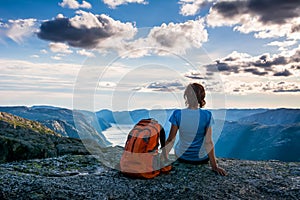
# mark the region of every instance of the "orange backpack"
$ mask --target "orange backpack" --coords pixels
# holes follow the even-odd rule
[[[164,150],[165,142],[165,132],[163,128],[156,120],[152,119],[143,119],[138,122],[130,132],[125,145],[125,149],[122,155],[120,162],[120,169],[122,173],[128,176],[138,178],[144,178],[148,179],[153,178],[157,176],[162,172],[168,172],[173,168],[170,166],[162,166],[160,161],[160,157],[158,152],[159,142],[160,141],[163,156],[167,156]]]

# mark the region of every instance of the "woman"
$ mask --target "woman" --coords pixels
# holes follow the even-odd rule
[[[173,147],[176,135],[179,129],[179,139],[175,147],[175,153],[177,158],[178,156],[178,161],[193,164],[201,164],[210,162],[213,171],[223,176],[227,175],[226,171],[218,166],[216,160],[214,150],[214,145],[212,139],[212,130],[211,125],[213,124],[213,120],[211,112],[206,110],[201,109],[205,104],[205,91],[203,86],[197,83],[193,83],[188,85],[184,93],[184,97],[186,101],[187,108],[174,111],[169,120],[171,123],[171,127],[170,132],[168,138],[166,142],[166,149],[167,155]]]

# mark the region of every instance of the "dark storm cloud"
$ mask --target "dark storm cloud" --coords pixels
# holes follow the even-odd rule
[[[234,1],[229,1],[231,2],[221,1],[217,2],[213,7],[217,11],[226,18],[231,18],[246,13],[252,15],[258,16],[260,21],[266,24],[270,23],[277,24],[282,24],[286,23],[290,19],[300,16],[300,2],[297,0],[251,0],[243,1],[238,0]]]
[[[291,69],[295,69],[300,70],[300,65],[298,66],[293,65],[292,64]]]
[[[226,18],[230,18],[240,14],[243,13],[243,12],[246,7],[246,2],[242,1],[233,1],[229,2],[223,1],[221,1],[214,4],[215,5],[211,8],[215,9]]]
[[[279,89],[277,90],[273,90],[273,92],[277,93],[290,92],[288,93],[293,92],[300,92],[300,89]]]
[[[267,57],[265,56],[261,56],[260,59],[252,63],[251,65],[258,67],[265,68],[267,70],[271,70],[271,67],[275,65],[286,65],[288,62],[287,58],[286,58],[282,56],[275,58],[272,60],[267,60]]]
[[[300,50],[296,51],[296,53],[289,59],[293,62],[295,62],[300,63]]]
[[[278,72],[274,73],[274,76],[289,76],[293,74],[288,70],[286,68],[284,71],[280,72]]]
[[[291,30],[291,33],[300,32],[300,25],[294,25]]]
[[[267,59],[267,55],[262,55],[259,59],[264,61],[265,63]]]
[[[234,61],[238,59],[236,58],[228,57],[223,60],[227,62],[230,61]]]
[[[279,85],[275,88],[273,88],[273,92],[277,93],[290,92],[288,93],[295,92],[300,92],[300,89],[298,85],[296,84],[286,84],[285,82],[281,82],[276,85]]]
[[[72,24],[71,20],[68,18],[58,18],[44,22],[41,24],[39,32],[37,34],[40,39],[46,40],[54,42],[59,42],[66,43],[73,47],[92,48],[98,45],[99,41],[117,34],[122,31],[122,27],[117,27],[110,21],[108,16],[102,15],[95,15],[95,19],[98,20],[99,24],[100,25],[92,27],[90,26],[86,26],[83,24],[78,25],[78,22],[72,22],[77,25]]]
[[[247,68],[243,70],[246,72],[252,73],[252,74],[261,76],[266,75],[269,73],[265,71],[262,72],[260,71],[256,68]]]
[[[96,28],[91,28],[89,29],[84,27],[78,28],[72,26],[69,19],[67,18],[61,18],[50,21],[47,21],[41,24],[40,31],[37,36],[41,39],[47,40],[55,42],[65,42],[72,46],[77,47],[92,48],[96,46],[98,40],[101,39],[109,37],[111,35],[108,30],[104,29]],[[101,18],[98,18],[100,22],[101,22]]]
[[[216,64],[214,64],[206,65],[208,71],[215,72],[220,71],[218,72],[232,73],[230,72],[238,73],[239,71],[239,67],[234,65],[231,65],[227,63],[219,61],[216,61]]]

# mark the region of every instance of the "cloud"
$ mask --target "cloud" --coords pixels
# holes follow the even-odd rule
[[[224,0],[220,1],[217,1],[211,8],[209,13],[207,17],[207,24],[213,27],[220,26],[234,26],[234,30],[242,32],[247,34],[253,32],[255,37],[260,38],[285,37],[292,39],[300,39],[300,35],[299,32],[295,31],[300,24],[300,6],[299,2],[295,1],[278,0],[274,1],[266,0],[247,0],[243,1],[237,0]]]
[[[284,71],[274,73],[274,76],[289,76],[293,74],[289,71],[290,70],[285,69]]]
[[[118,85],[116,83],[107,81],[102,81],[98,83],[98,85],[97,89],[100,90],[107,88],[114,88]]]
[[[66,8],[75,9],[83,8],[87,9],[91,9],[92,8],[91,4],[86,1],[82,1],[82,4],[81,4],[76,0],[63,0],[60,4],[59,2],[59,6]]]
[[[199,18],[181,23],[174,23],[172,22],[168,24],[163,23],[161,26],[156,26],[150,29],[148,33],[137,36],[138,29],[131,23],[123,23],[108,16],[103,14],[99,15],[95,15],[89,12],[81,11],[77,11],[75,16],[72,18],[67,18],[60,15],[53,20],[46,21],[41,24],[39,32],[37,34],[40,39],[47,40],[56,43],[65,43],[70,46],[75,47],[79,47],[85,49],[93,49],[98,51],[101,53],[106,53],[111,50],[115,51],[121,56],[128,54],[124,57],[140,57],[152,54],[160,55],[181,54],[179,55],[185,54],[188,49],[201,47],[203,43],[208,41],[208,34],[204,24],[204,19]]]
[[[278,46],[279,48],[278,50],[280,51],[284,51],[288,49],[286,48],[294,45],[297,44],[297,40],[287,40],[285,41],[274,41],[267,44],[269,46]]]
[[[203,19],[199,19],[195,20],[188,20],[187,22],[174,24],[176,23],[163,24],[159,27],[154,27],[150,32],[148,38],[152,43],[159,47],[170,49],[175,49],[179,52],[183,53],[187,49],[193,47],[200,48],[203,42],[206,42],[208,39],[208,34],[205,28],[203,23]]]
[[[239,94],[243,95],[245,94],[264,93],[295,93],[300,92],[299,84],[297,82],[287,81],[276,80],[268,81],[247,81],[239,80],[236,78],[234,79],[230,79],[223,82],[224,86],[225,92],[229,94]]]
[[[0,28],[8,28],[9,27],[8,24],[5,23],[0,21]]]
[[[300,89],[296,88],[298,89],[277,89],[272,92],[279,93],[283,93],[290,92],[288,93],[300,92]]]
[[[42,23],[39,31],[37,35],[41,39],[50,41],[55,42],[66,43],[71,46],[75,47],[90,48],[95,48],[100,46],[103,41],[109,38],[115,38],[122,37],[126,39],[133,37],[136,31],[136,29],[132,23],[124,23],[115,20],[104,14],[99,15],[95,15],[89,12],[77,11],[75,17],[71,18],[56,18],[56,19],[47,21]]]
[[[201,47],[203,43],[208,40],[208,33],[204,26],[204,20],[199,18],[195,20],[189,20],[183,23],[175,23],[163,24],[160,26],[153,27],[146,36],[135,39],[133,39],[137,32],[137,28],[131,23],[124,23],[115,20],[103,14],[101,15],[94,15],[94,14],[82,11],[76,11],[77,15],[71,19],[60,16],[53,20],[47,21],[42,24],[38,33],[39,38],[57,43],[65,43],[74,47],[80,47],[85,49],[89,49],[93,48],[101,52],[105,52],[109,50],[116,50],[120,55],[130,51],[132,52],[128,57],[139,57],[151,54],[152,53],[162,55],[173,53],[180,54],[184,54],[187,49]]]
[[[239,74],[246,74],[250,73],[257,76],[269,76],[267,77],[276,76],[296,76],[300,74],[297,67],[300,60],[300,47],[292,51],[293,53],[289,55],[279,54],[274,54],[272,55],[268,54],[264,54],[256,56],[251,56],[247,54],[243,53],[239,53],[235,51],[223,58],[214,62],[216,63],[206,65],[207,71],[212,73],[219,72],[224,75]]]
[[[247,68],[243,70],[245,71],[243,72],[248,72],[253,74],[254,75],[263,76],[268,74],[268,72],[266,71],[259,71],[259,69],[255,68]]]
[[[18,60],[14,60],[0,59],[1,72],[0,73],[0,91],[6,91],[4,90],[15,91],[30,91],[35,92],[39,91],[48,92],[53,93],[51,92],[67,91],[71,93],[73,92],[74,83],[77,75],[82,65],[73,64],[59,63],[43,63],[33,62]],[[30,98],[30,96],[27,97]]]
[[[104,0],[102,1],[110,7],[110,8],[114,9],[118,6],[125,4],[132,3],[144,4],[148,4],[148,2],[144,0]]]
[[[39,51],[43,54],[47,54],[49,52],[45,49],[43,49]]]
[[[55,43],[51,42],[49,45],[49,47],[52,52],[59,53],[64,53],[69,54],[73,53],[73,51],[69,49],[69,46],[63,43]]]
[[[214,10],[225,18],[230,18],[238,16],[242,14],[247,14],[251,16],[257,16],[257,20],[265,24],[285,24],[291,19],[299,17],[300,4],[296,1],[276,0],[277,1],[263,0],[247,0],[243,1],[235,0],[225,0],[219,1],[213,5],[212,10]]]
[[[185,85],[178,80],[173,80],[175,81],[157,81],[149,83],[141,87],[136,88],[134,89],[135,91],[146,92],[171,92],[182,91],[185,87]]]
[[[262,85],[263,86],[259,89],[262,91],[267,92],[273,92],[277,93],[284,92],[300,92],[299,84],[291,82],[282,82],[284,81],[279,82],[275,82],[271,81],[273,82],[268,82]]]
[[[60,56],[55,55],[57,56],[51,56],[51,59],[59,61],[60,60],[62,60],[62,57]]]
[[[208,41],[208,35],[207,31],[204,26],[204,19],[199,18],[195,20],[189,20],[183,23],[174,23],[172,22],[168,24],[163,23],[161,26],[157,26],[152,28],[147,36],[143,38],[140,38],[130,43],[126,46],[127,50],[137,50],[130,56],[137,57],[147,55],[153,53],[159,55],[180,54],[180,55],[185,54],[188,49],[193,48],[200,48],[204,42]]]
[[[12,20],[8,20],[8,23],[2,23],[2,26],[1,24],[0,28],[3,28],[3,35],[11,39],[17,43],[20,44],[24,41],[25,38],[31,36],[37,30],[36,25],[37,20],[32,18],[28,18],[30,19],[22,19]]]
[[[83,56],[90,57],[95,57],[95,55],[91,52],[84,50],[86,49],[80,49],[82,50],[77,50],[76,53]]]
[[[198,13],[202,7],[206,6],[209,3],[211,3],[217,0],[180,0],[179,3],[180,4],[181,4],[180,10],[180,14],[184,16],[190,16],[194,15]]]
[[[220,62],[222,61],[217,60],[215,64],[210,64],[206,66],[208,70],[208,71],[215,72],[222,72],[226,74],[230,74],[231,72],[235,73],[239,73],[239,67],[233,64],[231,65],[225,62]]]
[[[209,78],[205,76],[201,73],[196,71],[191,71],[189,72],[185,74],[184,73],[184,77],[189,78],[187,79],[199,80],[203,80]]]

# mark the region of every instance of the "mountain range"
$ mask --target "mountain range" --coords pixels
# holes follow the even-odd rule
[[[217,157],[253,160],[270,160],[293,161],[300,161],[299,153],[300,149],[299,143],[300,139],[300,109],[288,109],[283,108],[279,109],[219,109],[211,110],[216,121],[220,121],[225,124],[222,128],[220,136],[215,145]],[[161,122],[168,133],[170,125],[168,119],[174,109],[162,109],[152,110],[142,109],[130,111],[112,111],[105,109],[94,113],[87,111],[74,111],[63,108],[44,106],[35,106],[31,107],[17,106],[15,107],[0,107],[0,111],[9,113],[31,120],[37,121],[57,133],[63,137],[86,139],[93,139],[103,147],[111,145],[110,141],[106,139],[102,132],[109,129],[113,124],[122,125],[133,125],[143,118],[154,118]]]

